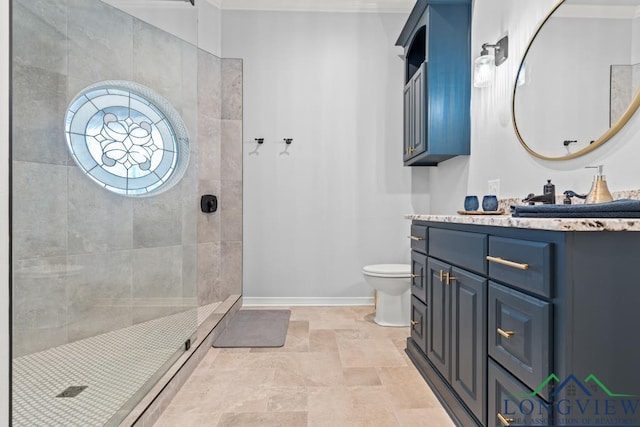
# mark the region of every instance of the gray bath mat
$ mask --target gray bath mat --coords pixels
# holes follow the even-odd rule
[[[213,343],[213,347],[223,348],[236,347],[281,347],[284,345],[288,327],[289,319],[291,314],[290,310],[240,310],[234,317],[222,333]]]

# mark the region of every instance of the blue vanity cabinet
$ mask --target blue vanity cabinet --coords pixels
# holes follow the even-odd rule
[[[478,419],[484,420],[486,409],[485,404],[486,364],[486,319],[487,279],[462,269],[432,258],[427,259],[427,304],[429,308],[428,314],[427,345],[426,357],[439,373],[453,388]]]
[[[437,166],[438,163],[458,155],[468,155],[470,151],[470,121],[471,57],[470,42],[471,0],[418,0],[395,45],[404,47],[405,60],[404,85],[404,165],[409,166]]]
[[[569,425],[575,418],[588,425],[640,425],[640,343],[635,332],[640,326],[640,287],[637,282],[637,254],[640,247],[640,232],[590,232],[556,231],[432,221],[413,221],[412,230],[426,230],[427,287],[426,310],[426,343],[417,344],[412,337],[407,340],[407,353],[458,426]],[[620,421],[616,424],[611,418],[615,415]]]
[[[486,333],[487,279],[459,268],[452,268],[452,275],[450,279],[451,296],[451,375],[450,384],[474,415],[480,420],[486,420],[486,393],[487,375],[486,371],[487,349]]]
[[[422,351],[426,353],[427,343],[426,336],[427,338],[428,320],[428,310],[426,304],[414,296],[412,296],[411,303],[411,337],[413,341]]]
[[[428,321],[427,344],[427,357],[444,378],[450,378],[450,343],[451,337],[450,304],[451,294],[446,278],[450,273],[450,265],[431,258],[427,260],[427,304],[429,308]]]

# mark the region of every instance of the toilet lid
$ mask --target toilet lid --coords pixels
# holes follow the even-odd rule
[[[411,266],[407,264],[379,264],[377,265],[371,265],[363,267],[363,273],[367,275],[373,276],[388,277],[410,277],[411,273]]]

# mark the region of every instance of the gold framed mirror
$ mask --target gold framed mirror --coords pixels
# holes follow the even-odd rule
[[[561,0],[556,4],[538,27],[524,54],[512,92],[512,122],[518,139],[527,152],[538,158],[546,160],[567,160],[583,155],[594,150],[616,135],[632,118],[640,106],[640,4],[640,0]]]

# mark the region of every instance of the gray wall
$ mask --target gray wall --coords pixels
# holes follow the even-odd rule
[[[241,222],[241,193],[241,169],[233,168],[234,160],[222,162],[224,155],[241,157],[241,134],[228,131],[227,121],[241,129],[241,86],[226,82],[242,82],[240,62],[221,60],[180,39],[98,1],[76,0],[15,0],[14,9],[13,201],[13,346],[15,357],[188,309],[204,303],[219,301],[231,293],[241,293]],[[150,87],[171,102],[184,119],[192,142],[189,168],[181,181],[168,191],[148,198],[127,198],[102,189],[86,177],[69,156],[62,127],[67,104],[83,88],[95,82],[111,79],[131,80]],[[220,195],[221,211],[206,218],[199,210],[200,192],[206,190]],[[233,107],[235,122],[226,120],[222,99],[225,95]],[[235,173],[229,179],[219,172],[226,167]]]
[[[214,194],[218,196],[219,210],[215,215],[198,212],[198,305],[225,300],[229,295],[242,293],[242,61],[235,59],[220,59],[201,49],[199,53],[198,76],[199,96],[198,101],[199,167],[199,194]]]

